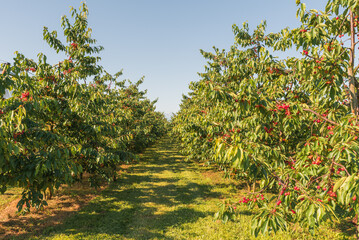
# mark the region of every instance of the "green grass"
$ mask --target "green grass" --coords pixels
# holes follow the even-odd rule
[[[238,221],[225,224],[213,220],[213,216],[217,209],[217,205],[223,198],[237,200],[241,194],[237,184],[229,180],[222,180],[218,174],[204,173],[206,169],[198,164],[185,162],[183,157],[178,152],[177,145],[169,138],[163,138],[154,146],[146,150],[139,163],[128,168],[126,173],[122,175],[118,181],[105,190],[95,199],[80,211],[68,218],[63,223],[44,230],[41,234],[37,234],[30,239],[56,239],[60,240],[73,239],[189,239],[217,240],[222,239],[254,239],[250,234],[250,223],[253,213],[244,210]],[[338,229],[323,228],[313,236],[300,230],[257,238],[260,239],[349,239],[345,232],[342,232]]]

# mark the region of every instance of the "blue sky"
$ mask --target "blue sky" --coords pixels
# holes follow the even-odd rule
[[[228,49],[233,43],[234,39],[231,28],[233,24],[241,25],[245,20],[253,28],[263,20],[267,20],[268,32],[276,32],[286,27],[297,27],[299,23],[295,16],[297,8],[294,0],[224,0],[220,1],[208,0],[184,0],[180,1],[168,0],[86,0],[90,12],[89,19],[89,25],[93,30],[93,38],[97,39],[99,45],[103,45],[105,49],[101,54],[102,60],[100,64],[110,73],[114,73],[122,69],[124,70],[123,78],[135,81],[145,75],[145,81],[141,88],[148,89],[148,96],[151,100],[158,98],[157,109],[168,114],[179,110],[182,94],[188,93],[188,84],[199,79],[197,73],[203,71],[206,63],[198,50],[211,51],[213,46],[220,48]],[[35,59],[39,51],[48,56],[49,61],[55,63],[63,57],[58,55],[48,47],[42,39],[43,26],[47,26],[51,30],[60,30],[60,19],[62,15],[69,15],[70,6],[79,8],[81,0],[13,0],[9,1],[1,1],[0,14],[1,29],[0,52],[0,62],[6,61],[11,63],[15,51],[21,52],[27,57]],[[323,10],[326,2],[322,0],[301,0],[310,8]]]

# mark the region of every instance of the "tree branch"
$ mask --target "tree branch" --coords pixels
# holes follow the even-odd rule
[[[314,114],[320,118],[334,125],[339,125],[339,124],[325,117],[311,109],[304,109],[302,110],[310,112]]]

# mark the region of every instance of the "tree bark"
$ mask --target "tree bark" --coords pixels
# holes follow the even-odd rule
[[[358,99],[356,86],[355,81],[354,65],[355,49],[355,34],[356,36],[354,25],[354,15],[352,11],[350,11],[350,17],[351,41],[350,56],[348,72],[349,82],[349,94],[350,100],[351,112],[356,115],[357,115],[358,111]]]

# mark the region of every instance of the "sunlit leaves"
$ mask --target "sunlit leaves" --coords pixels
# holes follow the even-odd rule
[[[139,89],[142,79],[134,83],[127,81],[120,81],[121,71],[113,75],[106,72],[98,63],[99,57],[92,55],[101,52],[102,47],[92,45],[97,42],[91,38],[91,30],[88,26],[87,17],[89,11],[84,3],[79,11],[72,9],[71,15],[74,19],[72,25],[67,17],[62,18],[63,32],[66,38],[66,44],[58,39],[57,32],[50,32],[44,27],[44,40],[57,52],[63,52],[68,58],[54,65],[48,64],[45,54],[39,54],[37,61],[26,58],[23,54],[16,53],[12,66],[4,66],[4,72],[0,76],[0,95],[7,89],[13,90],[13,97],[0,100],[0,184],[2,193],[9,186],[18,186],[24,189],[18,208],[20,210],[25,207],[46,205],[44,198],[49,196],[63,184],[71,184],[82,179],[83,174],[86,173],[90,183],[95,186],[101,181],[112,181],[116,179],[119,163],[129,163],[137,158],[136,153],[154,141],[166,131],[166,120],[163,114],[155,111],[155,102],[147,99],[146,92]]]
[[[250,32],[248,23],[244,23],[242,29],[234,24],[235,44],[227,51],[214,48],[213,53],[201,52],[208,62],[199,82],[191,83],[189,95],[184,97],[180,110],[173,120],[175,134],[179,135],[182,141],[183,151],[190,158],[214,164],[228,176],[244,181],[250,186],[259,181],[263,190],[270,189],[278,194],[269,203],[260,205],[260,212],[254,219],[251,230],[254,235],[287,229],[290,223],[297,223],[311,231],[330,218],[349,217],[353,218],[358,211],[357,201],[358,183],[358,123],[356,117],[350,114],[348,89],[350,50],[346,42],[351,34],[348,11],[357,7],[357,1],[340,1],[334,0],[328,2],[325,12],[316,10],[307,10],[305,4],[300,4],[297,14],[300,21],[300,27],[293,29],[284,29],[279,33],[265,34],[265,21]],[[286,51],[293,48],[297,49],[299,57],[293,57],[281,60],[275,57],[275,50]],[[230,204],[216,215],[228,219],[234,207]],[[250,209],[259,202],[250,194],[251,198],[244,200]]]

